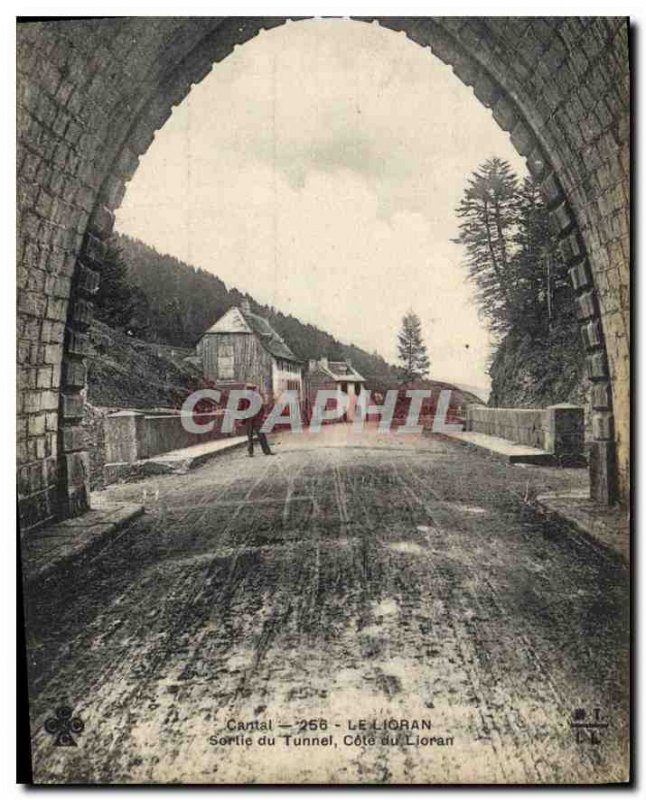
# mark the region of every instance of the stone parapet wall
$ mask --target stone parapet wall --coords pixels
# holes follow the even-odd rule
[[[553,454],[556,462],[562,465],[575,465],[585,463],[584,408],[566,404],[561,404],[542,409],[493,408],[474,405],[467,406],[466,416],[466,430],[502,438],[515,443],[537,448]]]
[[[201,414],[194,419],[201,425],[214,422],[212,430],[197,434],[189,432],[183,425],[183,418],[181,414],[148,415],[134,411],[121,411],[105,417],[103,421],[106,463],[131,463],[173,451],[240,434],[236,428],[230,435],[221,431],[223,412]]]
[[[200,415],[197,421],[201,424],[214,423],[213,430],[202,434],[191,433],[183,427],[181,415],[171,416],[146,416],[142,418],[138,458],[148,458],[174,450],[180,449],[235,435],[237,433],[225,434],[221,432],[223,412]]]
[[[521,444],[541,449],[546,449],[545,442],[547,419],[542,409],[491,408],[471,405],[466,409],[466,430],[506,439]]]

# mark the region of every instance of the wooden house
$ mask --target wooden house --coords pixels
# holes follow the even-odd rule
[[[251,312],[248,301],[243,301],[239,307],[232,307],[205,332],[196,347],[202,363],[204,377],[218,385],[230,383],[240,383],[253,385],[266,395],[277,397],[286,389],[296,390],[302,398],[302,378],[303,364],[265,318]]]

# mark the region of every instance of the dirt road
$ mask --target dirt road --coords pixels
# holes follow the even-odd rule
[[[502,466],[435,437],[403,442],[390,435],[353,438],[342,425],[318,438],[280,435],[274,459],[237,451],[187,475],[160,478],[110,489],[111,498],[145,500],[148,513],[103,551],[60,583],[47,582],[27,608],[35,780],[85,782],[593,782],[626,778],[628,576],[626,567],[610,554],[538,517],[522,499],[551,481],[581,481],[580,472]],[[73,747],[57,747],[43,724],[64,701],[85,724]],[[608,727],[598,729],[599,743],[571,721],[592,722],[596,714]]]

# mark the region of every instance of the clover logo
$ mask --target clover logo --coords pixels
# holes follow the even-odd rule
[[[54,742],[54,746],[75,747],[77,744],[72,734],[79,735],[84,729],[84,724],[80,717],[74,716],[72,708],[68,706],[62,705],[55,710],[55,716],[49,717],[45,722],[45,730],[50,734],[56,737]]]

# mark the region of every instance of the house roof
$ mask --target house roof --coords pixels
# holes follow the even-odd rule
[[[275,331],[266,319],[249,311],[244,311],[237,306],[231,308],[206,331],[204,335],[224,333],[232,333],[255,334],[266,351],[276,358],[280,358],[294,362],[301,363],[279,334]]]
[[[317,365],[318,369],[328,375],[336,381],[344,381],[365,382],[365,378],[346,361],[328,361],[327,366],[319,361]]]
[[[223,333],[253,333],[252,329],[246,320],[240,308],[236,307],[231,307],[206,331],[204,335]]]
[[[267,320],[257,315],[250,312],[242,312],[245,319],[252,328],[254,333],[259,337],[262,344],[269,353],[276,357],[301,363],[283,339],[272,327]]]

